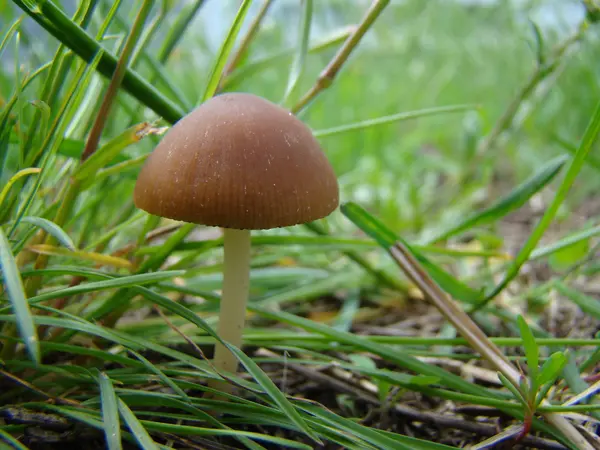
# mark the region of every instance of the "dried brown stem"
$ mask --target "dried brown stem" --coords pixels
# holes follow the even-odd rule
[[[143,4],[138,13],[122,52],[114,72],[91,130],[81,157],[81,161],[84,161],[96,151],[100,138],[103,129],[111,109],[126,72],[130,60],[141,32],[144,24],[153,4],[153,0],[146,0]]]
[[[292,109],[294,115],[303,109],[320,93],[331,85],[333,81],[352,52],[361,40],[365,34],[371,27],[377,18],[389,3],[389,0],[374,0],[361,22],[352,34],[347,39],[334,57],[323,71],[322,71],[313,87],[304,95]]]
[[[391,255],[409,279],[411,279],[429,301],[436,306],[445,317],[470,344],[482,356],[518,388],[521,374],[510,362],[497,346],[491,341],[472,319],[447,296],[423,268],[410,251],[402,242],[397,242],[390,250]],[[559,414],[553,413],[543,413],[542,416],[576,446],[579,450],[594,450],[591,445],[566,418]],[[549,403],[544,400],[540,404],[545,407]]]

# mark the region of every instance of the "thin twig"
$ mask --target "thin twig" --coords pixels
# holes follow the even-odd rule
[[[371,27],[377,18],[389,3],[389,0],[375,0],[371,5],[358,27],[355,30],[348,38],[335,56],[321,73],[313,86],[298,102],[292,109],[292,113],[296,114],[303,109],[321,92],[329,87],[352,52],[361,40],[365,34]]]

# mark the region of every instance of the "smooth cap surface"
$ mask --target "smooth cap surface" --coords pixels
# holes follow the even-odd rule
[[[335,173],[309,128],[288,111],[260,97],[243,93],[228,93],[210,99],[174,125],[166,134],[147,160],[140,173],[134,191],[134,201],[137,207],[155,215],[193,223],[239,229],[265,229],[295,225],[319,219],[331,213],[339,205],[339,191]]]

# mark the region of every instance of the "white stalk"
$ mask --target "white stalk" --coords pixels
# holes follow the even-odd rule
[[[218,335],[225,341],[241,349],[246,313],[246,306],[249,293],[249,282],[251,235],[249,230],[241,230],[224,228],[224,270],[223,285],[218,327]],[[213,364],[218,371],[236,373],[238,366],[238,360],[226,347],[216,342]],[[231,392],[231,383],[216,381],[211,381],[208,386],[226,392]]]

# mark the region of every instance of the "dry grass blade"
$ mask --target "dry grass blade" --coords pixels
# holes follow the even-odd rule
[[[498,348],[466,313],[459,308],[437,285],[402,242],[396,242],[389,251],[391,255],[403,271],[419,288],[427,299],[432,302],[455,327],[458,331],[468,342],[476,350],[517,387],[519,386],[520,373],[508,360]],[[579,450],[594,450],[588,440],[566,419],[557,413],[544,413],[545,419],[563,433],[567,439],[573,443]],[[543,406],[548,402],[542,402]]]

